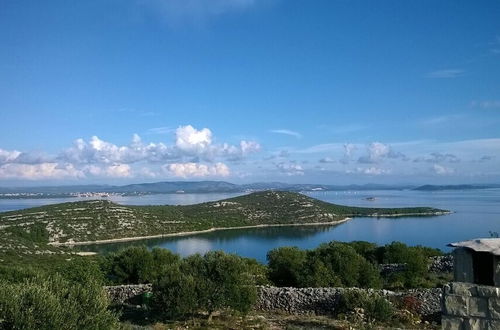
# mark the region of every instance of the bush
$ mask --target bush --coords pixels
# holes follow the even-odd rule
[[[394,314],[394,309],[389,301],[380,295],[374,293],[370,294],[365,291],[355,290],[347,290],[340,296],[337,308],[338,313],[346,314],[348,315],[354,312],[358,311],[362,313],[366,321],[370,322],[373,321],[386,322],[391,319]]]
[[[93,281],[83,284],[70,282],[57,275],[53,275],[49,277],[38,277],[26,280],[22,283],[0,283],[0,328],[5,329],[43,329],[111,329],[117,326],[117,317],[107,309],[108,305],[108,298],[100,283]]]

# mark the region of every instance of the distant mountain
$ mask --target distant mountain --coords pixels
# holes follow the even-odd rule
[[[308,191],[335,191],[358,190],[398,190],[415,188],[412,186],[382,185],[377,184],[355,185],[343,185],[303,184],[292,184],[277,182],[263,182],[247,184],[237,184],[221,181],[169,181],[164,182],[132,184],[120,186],[102,185],[83,185],[61,186],[25,187],[0,187],[0,194],[24,193],[35,194],[42,194],[60,197],[60,195],[75,193],[100,192],[111,193],[136,194],[179,193],[209,193],[248,192],[270,190],[293,191],[293,192]]]
[[[413,190],[424,191],[433,191],[454,190],[466,190],[481,189],[500,188],[500,184],[480,185],[460,184],[462,185],[425,185],[414,188]]]
[[[352,190],[356,191],[377,190],[404,190],[411,189],[423,191],[454,190],[482,189],[491,188],[499,188],[500,184],[482,185],[425,185],[418,187],[407,185],[386,185],[380,184],[346,185],[304,184],[293,184],[277,182],[261,182],[246,184],[235,184],[223,181],[168,181],[164,182],[131,184],[122,186],[110,185],[82,185],[60,186],[26,187],[0,187],[0,194],[42,194],[37,197],[61,197],[68,196],[73,193],[88,193],[93,192],[114,193],[131,195],[138,194],[179,193],[226,193],[249,192],[272,190],[289,191],[293,192],[314,191],[347,191]],[[7,197],[0,195],[0,199]]]

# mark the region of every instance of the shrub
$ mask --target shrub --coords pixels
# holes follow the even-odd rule
[[[0,310],[1,328],[10,329],[43,329],[111,329],[117,326],[117,317],[107,309],[108,305],[108,298],[100,283],[93,281],[83,284],[70,282],[57,275],[53,275],[49,277],[37,277],[26,280],[22,283],[0,283]]]
[[[349,314],[354,312],[358,309],[362,309],[365,320],[370,322],[372,321],[387,322],[394,314],[394,309],[389,301],[383,297],[377,294],[359,290],[347,290],[340,296],[337,308],[338,313]]]

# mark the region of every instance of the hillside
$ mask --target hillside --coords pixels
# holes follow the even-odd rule
[[[0,249],[5,250],[16,249],[16,246],[26,245],[26,249],[42,247],[49,243],[56,244],[60,243],[83,242],[154,235],[160,235],[220,228],[274,224],[299,224],[333,222],[340,221],[349,216],[390,216],[413,215],[437,215],[447,211],[430,208],[388,208],[384,209],[352,207],[332,204],[317,200],[298,193],[266,191],[219,201],[185,206],[123,206],[104,200],[64,203],[18,211],[0,213],[0,239],[3,243]]]

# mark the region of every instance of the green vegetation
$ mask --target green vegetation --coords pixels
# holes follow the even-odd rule
[[[179,263],[172,266],[170,270],[156,281],[153,286],[154,308],[158,311],[158,315],[167,320],[183,318],[202,312],[207,312],[210,320],[215,311],[228,309],[242,313],[247,313],[256,301],[256,289],[254,281],[245,262],[240,257],[219,252],[209,252],[203,256],[194,255],[184,259]]]
[[[361,321],[369,322],[370,323],[374,321],[383,322],[387,322],[394,316],[395,312],[394,308],[388,300],[378,294],[372,293],[367,293],[366,291],[352,290],[347,290],[344,294],[340,296],[339,303],[337,309],[337,313],[349,317],[358,317],[363,318]]]
[[[323,223],[334,223],[351,216],[382,216],[433,215],[442,214],[447,211],[425,207],[413,208],[366,208],[337,205],[324,202],[297,193],[266,191],[220,201],[184,206],[123,206],[104,200],[65,203],[40,207],[19,211],[0,213],[0,252],[13,251],[20,253],[48,253],[58,251],[54,246],[62,243],[85,242],[157,235],[163,235],[219,228],[264,225],[300,224]]]
[[[321,245],[317,248],[312,250],[301,250],[295,247],[282,247],[269,251],[268,258],[269,279],[274,284],[278,286],[311,287],[349,287],[398,289],[424,287],[435,287],[443,281],[428,273],[428,267],[429,257],[443,254],[438,250],[421,246],[411,247],[397,241],[382,247],[372,243],[358,241],[346,243],[332,241]],[[378,269],[378,264],[391,263],[405,264],[405,270],[381,275]]]
[[[1,268],[2,280],[0,287],[0,329],[115,329],[118,324],[118,317],[108,309],[108,298],[103,289],[102,274],[99,269],[92,261],[80,259],[70,261],[56,271],[48,272],[38,268],[22,268],[18,266],[11,267],[5,266]]]
[[[200,325],[210,328],[217,324],[226,324],[232,320],[237,324],[247,324],[251,327],[267,323],[252,317],[243,322],[239,317],[248,313],[256,300],[256,284],[268,284],[281,286],[314,287],[333,286],[371,288],[403,288],[438,285],[427,273],[427,257],[441,254],[438,250],[422,247],[410,247],[398,242],[382,246],[365,242],[342,243],[333,241],[312,250],[301,250],[295,247],[283,247],[268,252],[269,264],[264,266],[254,260],[220,252],[210,252],[203,256],[195,255],[183,258],[166,250],[133,246],[112,254],[101,256],[82,257],[73,255],[27,255],[5,259],[0,269],[0,329],[47,329],[51,328],[90,329],[109,329],[117,327],[117,311],[122,308],[108,306],[108,301],[102,289],[103,285],[153,283],[153,297],[143,301],[143,306],[139,311],[135,306],[133,318],[125,310],[121,321],[145,324],[159,322],[168,328],[173,324]],[[400,309],[383,297],[357,290],[348,290],[339,303],[337,318],[347,320],[348,324],[401,324],[418,320],[410,307],[414,305],[411,301]],[[386,276],[379,275],[378,264],[384,262],[396,262],[408,264],[406,270]],[[213,324],[210,320],[213,315],[218,315]],[[120,327],[128,328],[122,322]]]

